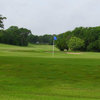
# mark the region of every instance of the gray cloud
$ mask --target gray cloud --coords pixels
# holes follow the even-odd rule
[[[7,28],[12,25],[16,25],[20,27],[25,27],[32,30],[32,33],[35,34],[39,35],[44,34],[51,34],[55,33],[57,34],[70,30],[74,29],[76,27],[83,26],[87,27],[92,26],[99,26],[100,24],[99,20],[100,16],[99,10],[100,8],[100,0],[0,0],[0,14],[7,17],[7,20],[3,23],[5,24],[5,28]]]

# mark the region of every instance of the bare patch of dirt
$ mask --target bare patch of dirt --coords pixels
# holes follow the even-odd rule
[[[68,54],[83,54],[81,53],[77,53],[69,52],[65,52]]]

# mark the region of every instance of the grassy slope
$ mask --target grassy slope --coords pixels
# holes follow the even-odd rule
[[[36,45],[31,45],[28,47],[21,47],[6,45],[0,44],[0,98],[2,98],[2,100],[95,100],[100,99],[100,54],[98,53],[81,53],[80,55],[66,54],[66,52],[59,52],[56,48],[56,52],[54,58],[51,53],[52,49],[52,46]]]

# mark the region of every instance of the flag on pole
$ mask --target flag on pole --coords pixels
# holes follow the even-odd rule
[[[57,40],[57,38],[58,37],[54,36],[54,40]]]
[[[57,40],[57,37],[55,35],[53,38],[53,53],[52,53],[54,57],[54,44],[55,46],[54,41]]]

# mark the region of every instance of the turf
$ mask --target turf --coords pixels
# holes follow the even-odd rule
[[[0,98],[2,98],[2,100],[100,100],[100,53],[84,52],[79,53],[81,54],[69,54],[66,52],[60,52],[56,47],[55,51],[55,55],[53,57],[52,55],[52,46],[46,45],[30,45],[27,47],[21,47],[8,45],[0,44]]]

